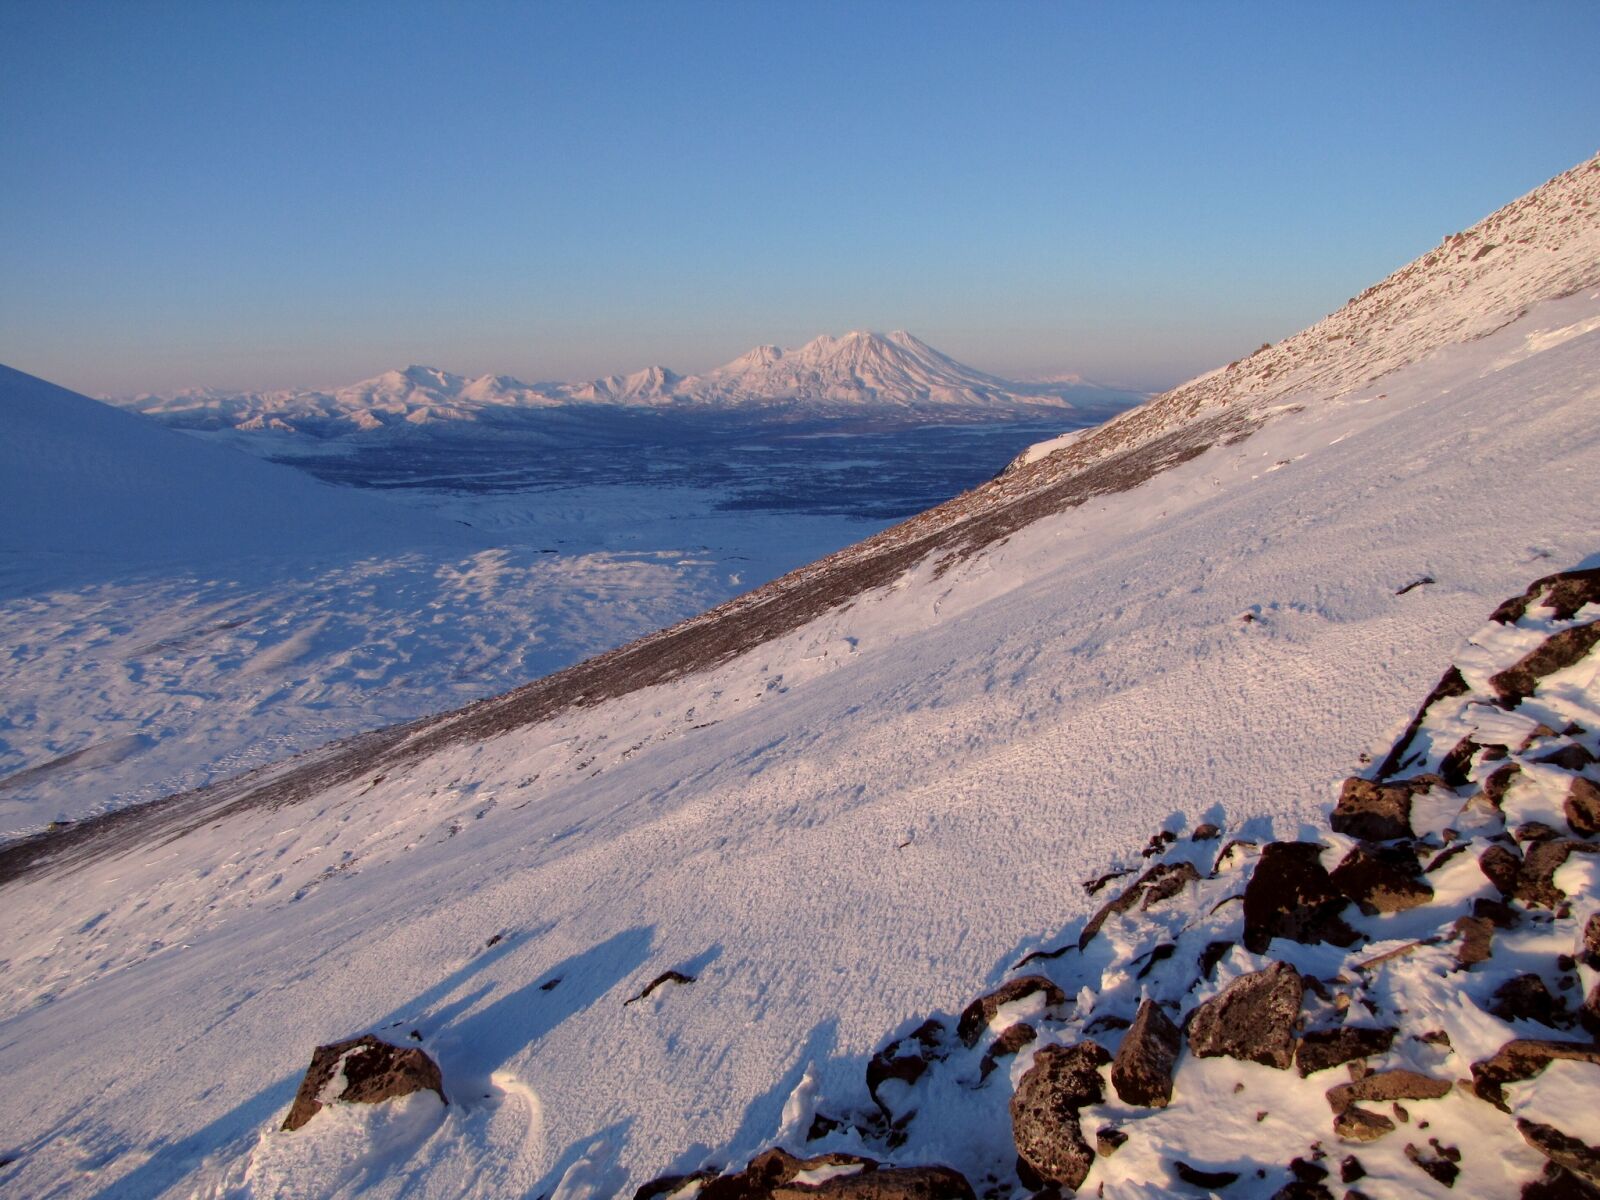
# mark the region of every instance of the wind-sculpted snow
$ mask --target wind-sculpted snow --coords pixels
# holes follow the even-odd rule
[[[1362,383],[1370,362],[1344,361],[1327,391],[1309,387],[1198,411],[1195,418],[1099,443],[1094,435],[732,605],[552,679],[437,720],[382,732],[89,830],[16,848],[3,892],[2,1183],[22,1195],[620,1196],[659,1176],[736,1170],[774,1143],[798,1147],[802,1164],[775,1164],[784,1187],[846,1189],[859,1163],[811,1160],[806,1137],[821,1116],[879,1112],[854,1154],[961,1171],[980,1191],[1021,1195],[1015,1175],[992,1180],[1015,1072],[1085,1009],[1131,1020],[1211,950],[1182,931],[1244,920],[1212,866],[1230,839],[1266,843],[1329,840],[1328,812],[1366,751],[1372,782],[1423,697],[1453,662],[1475,695],[1563,628],[1537,603],[1479,663],[1463,645],[1504,598],[1558,569],[1600,566],[1600,288],[1526,297],[1467,342],[1368,348],[1398,368]],[[1453,952],[1445,942],[1362,968],[1376,983],[1334,1021],[1337,1001],[1300,997],[1320,1023],[1292,1033],[1368,1026],[1355,1004],[1387,1004],[1385,978],[1434,1005],[1366,1056],[1390,1055],[1359,1092],[1338,1093],[1350,1129],[1395,1126],[1376,1150],[1333,1151],[1336,1114],[1326,1091],[1353,1078],[1342,1063],[1327,1082],[1224,1055],[1191,1058],[1186,1040],[1167,1106],[1111,1121],[1080,1118],[1075,1158],[1032,1168],[1074,1171],[1083,1148],[1111,1183],[1135,1176],[1172,1190],[1181,1158],[1197,1179],[1243,1167],[1191,1138],[1202,1105],[1217,1145],[1252,1146],[1268,1126],[1276,1152],[1232,1188],[1328,1169],[1324,1183],[1374,1195],[1499,1194],[1499,1180],[1519,1182],[1547,1156],[1520,1132],[1496,1174],[1469,1168],[1480,1129],[1504,1138],[1509,1118],[1457,1080],[1485,1061],[1474,1038],[1508,1025],[1524,1042],[1576,1035],[1490,1010],[1541,1012],[1532,983],[1501,990],[1498,973],[1541,974],[1550,997],[1571,1002],[1537,898],[1588,888],[1517,829],[1555,824],[1546,792],[1504,791],[1503,803],[1541,808],[1507,827],[1521,863],[1488,856],[1527,912],[1465,986],[1417,979]],[[372,1033],[388,1041],[418,1037],[440,1067],[448,1109],[426,1095],[372,1107],[332,1105],[294,1133],[279,1130],[314,1047]],[[918,1030],[932,1013],[955,1025],[1032,951],[1054,952],[1153,865],[1195,853],[1196,882],[1108,916],[1084,950],[1033,959],[1069,1002],[1051,1009],[1048,989],[996,1007],[996,1020],[1028,1025],[1003,1047],[964,1047],[909,1085]],[[1334,914],[1368,938],[1372,959],[1435,932],[1442,911],[1500,891],[1465,852],[1438,866],[1433,902],[1372,916]],[[1508,749],[1530,778],[1594,771],[1533,761],[1572,741],[1593,753],[1591,658],[1543,677],[1524,703],[1569,705],[1584,734]],[[1517,1074],[1550,1051],[1496,1040],[1482,1073],[1518,1117],[1579,1139]],[[1460,773],[1489,792],[1483,761],[1445,746],[1467,693],[1413,735],[1425,756],[1410,772]],[[1378,908],[1416,891],[1359,859],[1339,876]],[[1165,1029],[1148,1014],[1139,1034],[1149,1053],[1122,1073],[1158,1096]],[[1267,941],[1302,976],[1347,954],[1335,943]],[[1581,271],[1563,241],[1520,266],[1560,291]],[[1215,954],[1203,1001],[1259,963],[1241,946]],[[1218,840],[1156,842],[1150,860],[1134,857],[1155,829],[1221,826]],[[1573,1088],[1589,1064],[1563,1050],[1543,1063],[1544,1078]],[[1071,995],[1081,969],[1115,968],[1103,1001]],[[1489,304],[1467,287],[1436,302],[1437,321],[1462,327],[1452,303]],[[1281,1013],[1287,978],[1265,980],[1253,1012]],[[1137,872],[1091,898],[1078,885],[1125,863]],[[1100,1149],[1100,1124],[1142,1126],[1113,1154]],[[868,1068],[888,1040],[905,1042],[873,1075],[889,1114],[867,1090]],[[1444,826],[1417,792],[1410,811],[1442,846]],[[1355,1153],[1369,1180],[1335,1184],[1344,1153]],[[890,1147],[890,1126],[913,1103],[922,1112]],[[676,971],[688,984],[623,1003]],[[1211,1024],[1206,1046],[1230,1045],[1229,1022]],[[1535,1130],[1544,1147],[1570,1157],[1571,1147]]]
[[[1038,383],[1008,381],[957,362],[902,330],[887,335],[857,330],[838,338],[825,334],[794,350],[763,345],[712,371],[686,377],[661,366],[580,383],[526,383],[504,376],[463,377],[431,367],[413,366],[341,388],[236,393],[207,389],[120,398],[115,402],[178,427],[339,437],[478,422],[516,422],[537,429],[544,410],[597,405],[689,412],[721,411],[753,413],[780,420],[872,416],[881,421],[984,420],[1067,412],[1107,416],[1143,399],[1143,394],[1075,379]]]

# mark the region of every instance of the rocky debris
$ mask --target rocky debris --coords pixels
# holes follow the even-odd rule
[[[963,1175],[945,1166],[888,1166],[854,1154],[826,1153],[803,1160],[778,1147],[760,1153],[740,1172],[719,1176],[712,1172],[661,1177],[635,1192],[635,1200],[659,1200],[698,1180],[704,1180],[697,1200],[799,1200],[803,1197],[825,1197],[834,1200],[975,1200],[972,1188]],[[830,1168],[840,1170],[817,1182],[802,1182],[803,1174]]]
[[[1283,1069],[1289,1068],[1294,1052],[1294,1026],[1303,999],[1303,983],[1298,972],[1287,963],[1275,962],[1266,969],[1239,977],[1221,993],[1194,1009],[1187,1026],[1191,1051],[1200,1058],[1226,1056]]]
[[[777,1186],[771,1191],[772,1200],[800,1200],[804,1197],[822,1197],[828,1200],[976,1200],[971,1184],[958,1172],[946,1166],[880,1167],[853,1174],[836,1176],[818,1184],[790,1184]]]
[[[1010,1104],[1013,1133],[1020,1164],[1042,1181],[1075,1190],[1082,1183],[1096,1156],[1083,1137],[1078,1111],[1084,1105],[1100,1103],[1105,1095],[1098,1068],[1111,1061],[1108,1053],[1094,1041],[1083,1041],[1069,1047],[1049,1046],[1041,1049],[1020,1081]]]
[[[1043,993],[1046,1008],[1059,1010],[1067,1004],[1067,997],[1056,984],[1043,976],[1029,975],[1011,980],[992,992],[972,1002],[961,1013],[957,1027],[957,1033],[962,1043],[969,1048],[976,1045],[995,1017],[1001,1007],[1036,993]]]
[[[1161,863],[1152,867],[1115,899],[1100,909],[1085,926],[1080,935],[1078,945],[1080,950],[1086,947],[1110,916],[1130,912],[1137,905],[1140,911],[1146,911],[1154,905],[1179,894],[1186,886],[1198,880],[1200,876],[1191,863]]]
[[[1380,782],[1352,776],[1344,781],[1331,821],[1332,831],[1368,841],[1388,841],[1415,837],[1410,822],[1413,797],[1446,783],[1441,777],[1429,774],[1394,782]]]
[[[892,1119],[893,1115],[879,1091],[883,1084],[892,1079],[911,1085],[920,1079],[932,1061],[940,1056],[946,1028],[936,1018],[925,1022],[910,1034],[894,1041],[878,1051],[869,1061],[866,1070],[866,1080],[869,1093],[885,1116]]]
[[[1600,833],[1600,785],[1582,776],[1574,776],[1563,806],[1565,818],[1572,832],[1579,837],[1588,838]]]
[[[1239,1172],[1223,1170],[1206,1170],[1192,1165],[1183,1160],[1179,1159],[1173,1162],[1173,1168],[1176,1175],[1185,1182],[1199,1188],[1214,1189],[1228,1187],[1239,1179]]]
[[[695,982],[697,978],[675,970],[669,970],[652,979],[640,992],[624,1001],[622,1005],[626,1006],[646,998],[659,988],[668,983],[687,985]]]
[[[1486,917],[1462,916],[1454,922],[1453,927],[1460,937],[1456,952],[1458,966],[1469,967],[1492,957],[1492,943],[1495,926],[1493,921]]]
[[[1415,854],[1409,847],[1366,848],[1359,846],[1354,848],[1329,875],[1332,885],[1354,902],[1367,914],[1396,912],[1420,906],[1433,900],[1433,889],[1419,877],[1421,870]]]
[[[1512,1039],[1489,1058],[1473,1063],[1471,1067],[1475,1095],[1508,1112],[1503,1092],[1504,1084],[1533,1078],[1539,1075],[1550,1062],[1557,1059],[1584,1062],[1600,1065],[1600,1042],[1580,1042],[1540,1039]]]
[[[1339,916],[1349,900],[1334,884],[1320,862],[1321,844],[1304,842],[1277,842],[1265,846],[1244,892],[1244,943],[1247,949],[1258,954],[1266,952],[1273,938],[1280,937],[1303,943],[1327,942],[1348,947],[1359,937]]]
[[[1550,992],[1542,977],[1536,974],[1523,974],[1508,980],[1497,988],[1492,997],[1488,1011],[1507,1023],[1522,1020],[1532,1021],[1554,1028],[1564,1028],[1572,1025],[1572,1017],[1560,1000]]]
[[[1152,857],[1163,852],[1177,841],[1177,835],[1174,831],[1162,830],[1155,834],[1141,851],[1141,856],[1147,858]]]
[[[1272,1194],[1271,1200],[1334,1200],[1332,1192],[1322,1183],[1299,1180],[1291,1180],[1289,1183]]]
[[[1600,1187],[1600,1149],[1571,1136],[1552,1126],[1518,1118],[1516,1123],[1518,1131],[1529,1144],[1552,1162],[1576,1175],[1591,1185]]]
[[[1551,635],[1543,643],[1512,666],[1491,676],[1488,683],[1505,709],[1514,708],[1534,692],[1540,679],[1579,662],[1600,642],[1600,620],[1582,625],[1570,627]]]
[[[1580,959],[1589,968],[1600,971],[1600,912],[1589,914],[1583,932]]]
[[[1600,1200],[1600,1189],[1552,1162],[1546,1161],[1543,1177],[1524,1184],[1520,1194],[1521,1200]]]
[[[1414,1144],[1407,1144],[1405,1148],[1406,1157],[1420,1169],[1448,1188],[1453,1186],[1460,1173],[1459,1163],[1461,1155],[1457,1148],[1443,1145],[1435,1138],[1429,1138],[1432,1153],[1418,1149]]]
[[[1441,760],[1437,772],[1447,785],[1452,788],[1460,788],[1466,786],[1470,780],[1470,775],[1473,758],[1484,747],[1469,736],[1461,739]]]
[[[1174,1069],[1182,1044],[1182,1033],[1156,1002],[1146,999],[1142,1003],[1116,1054],[1111,1071],[1111,1083],[1118,1096],[1124,1103],[1149,1107],[1165,1107],[1171,1099]]]
[[[1342,1064],[1387,1052],[1391,1047],[1396,1030],[1392,1028],[1379,1028],[1343,1026],[1335,1028],[1308,1031],[1301,1039],[1296,1054],[1296,1067],[1302,1077]]]
[[[370,1034],[317,1047],[281,1129],[295,1131],[307,1123],[323,1106],[330,1087],[341,1077],[344,1085],[330,1100],[346,1103],[376,1103],[430,1089],[446,1104],[439,1067],[423,1050],[415,1047],[397,1047]]]
[[[998,1065],[1000,1059],[1013,1056],[1026,1046],[1036,1040],[1037,1032],[1033,1026],[1023,1023],[1018,1023],[1009,1027],[993,1042],[984,1055],[980,1069],[980,1080],[987,1079]]]

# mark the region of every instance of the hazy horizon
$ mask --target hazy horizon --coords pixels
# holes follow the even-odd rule
[[[0,142],[9,170],[0,217],[16,235],[0,246],[0,361],[91,394],[341,385],[414,362],[536,381],[586,379],[660,364],[689,375],[767,342],[793,347],[827,331],[906,328],[952,357],[1006,378],[1069,372],[1142,390],[1161,390],[1311,323],[1405,262],[1594,152],[1600,89],[1588,52],[1600,37],[1600,8],[1568,2],[1527,6],[1510,22],[1498,5],[1354,5],[1330,11],[1251,4],[1145,9],[1028,5],[1000,10],[951,5],[757,7],[337,5],[209,6],[103,1],[64,7],[0,2]]]

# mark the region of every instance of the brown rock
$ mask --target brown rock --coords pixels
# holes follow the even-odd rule
[[[1488,1007],[1489,1012],[1504,1021],[1530,1020],[1552,1027],[1564,1028],[1570,1026],[1572,1019],[1565,1007],[1548,989],[1542,978],[1536,974],[1523,974],[1508,980],[1497,988]]]
[[[1493,934],[1495,927],[1493,921],[1486,917],[1462,916],[1452,924],[1460,939],[1456,951],[1457,963],[1465,968],[1491,958]]]
[[[1504,897],[1515,896],[1523,859],[1512,849],[1501,843],[1496,843],[1488,847],[1479,857],[1479,865],[1484,874]]]
[[[1600,1189],[1551,1162],[1546,1161],[1544,1176],[1524,1184],[1520,1194],[1520,1200],[1600,1200]]]
[[[1043,1181],[1076,1190],[1087,1175],[1095,1156],[1083,1137],[1078,1114],[1080,1106],[1101,1102],[1105,1091],[1097,1068],[1111,1059],[1099,1044],[1087,1040],[1071,1047],[1049,1046],[1039,1050],[1030,1069],[1024,1074],[1010,1103],[1014,1139],[1021,1163]]]
[[[915,1084],[924,1073],[930,1061],[943,1057],[941,1046],[946,1031],[938,1020],[929,1020],[905,1037],[896,1040],[878,1051],[869,1062],[866,1069],[866,1080],[869,1093],[884,1115],[892,1119],[893,1115],[879,1093],[881,1086],[889,1080],[898,1080],[909,1085]]]
[[[1321,847],[1317,843],[1281,842],[1265,846],[1244,892],[1244,944],[1254,953],[1265,953],[1275,936],[1305,943],[1328,942],[1343,946],[1351,945],[1358,936],[1338,915],[1349,901],[1335,886],[1320,862]]]
[[[1424,1152],[1413,1144],[1408,1144],[1405,1148],[1406,1157],[1417,1167],[1448,1188],[1452,1187],[1460,1172],[1459,1163],[1460,1153],[1453,1147],[1441,1147],[1437,1139],[1430,1139],[1430,1143],[1434,1148],[1434,1153]]]
[[[1189,1020],[1188,1035],[1191,1051],[1198,1057],[1226,1056],[1285,1069],[1291,1064],[1294,1051],[1293,1027],[1300,1010],[1303,993],[1302,979],[1291,965],[1277,961],[1266,969],[1240,977],[1221,993],[1197,1007]]]
[[[1421,1100],[1441,1098],[1449,1093],[1453,1086],[1451,1081],[1436,1079],[1408,1069],[1395,1069],[1369,1073],[1358,1079],[1327,1089],[1326,1098],[1336,1115],[1358,1101],[1388,1102],[1398,1100]]]
[[[1518,1119],[1517,1128],[1527,1142],[1552,1162],[1576,1175],[1592,1185],[1600,1186],[1600,1150],[1549,1125]]]
[[[396,1047],[370,1034],[316,1048],[282,1129],[289,1131],[299,1129],[324,1106],[318,1098],[342,1070],[345,1085],[334,1100],[347,1103],[374,1103],[424,1090],[433,1090],[446,1104],[439,1067],[423,1050],[413,1047]]]
[[[1482,793],[1497,810],[1503,809],[1504,798],[1513,780],[1520,772],[1520,766],[1514,762],[1501,765],[1485,779],[1482,786]]]
[[[1411,801],[1414,795],[1428,789],[1415,780],[1386,783],[1355,777],[1345,779],[1331,821],[1333,831],[1366,840],[1382,841],[1414,837],[1410,822]]]
[[[1352,1061],[1384,1053],[1391,1047],[1396,1030],[1389,1028],[1376,1028],[1344,1026],[1337,1028],[1311,1031],[1302,1036],[1296,1055],[1296,1067],[1302,1077]]]
[[[1035,993],[1043,993],[1047,1008],[1061,1009],[1066,1003],[1066,996],[1058,986],[1044,976],[1028,975],[1011,980],[992,992],[972,1002],[961,1014],[957,1028],[958,1035],[963,1044],[970,1048],[976,1045],[1001,1007]]]
[[[1516,885],[1515,898],[1532,907],[1556,908],[1566,898],[1565,893],[1554,885],[1553,876],[1573,853],[1595,854],[1600,851],[1600,846],[1593,843],[1564,838],[1553,838],[1538,843],[1526,849]]]
[[[800,1200],[811,1197],[822,1197],[828,1200],[976,1200],[971,1185],[959,1172],[945,1166],[919,1166],[915,1167],[876,1167],[853,1174],[837,1176],[818,1184],[783,1184],[771,1189],[772,1200]]]
[[[1164,1108],[1171,1100],[1174,1067],[1181,1049],[1182,1033],[1156,1002],[1147,999],[1142,1002],[1132,1025],[1122,1041],[1112,1066],[1111,1083],[1123,1103]]]
[[[1220,837],[1221,830],[1217,825],[1210,823],[1202,823],[1191,833],[1191,840],[1195,842],[1214,840]]]
[[[1440,761],[1438,772],[1448,786],[1455,788],[1464,787],[1469,781],[1473,757],[1482,747],[1470,737],[1462,738]]]
[[[1097,1130],[1096,1139],[1096,1149],[1100,1155],[1108,1157],[1116,1153],[1129,1139],[1129,1134],[1114,1126],[1103,1126]]]
[[[1333,886],[1356,903],[1368,914],[1398,912],[1428,903],[1434,896],[1431,886],[1419,878],[1420,867],[1413,852],[1408,849],[1380,851],[1357,846],[1346,856],[1329,876]]]
[[[1553,609],[1553,619],[1570,620],[1588,603],[1600,602],[1600,568],[1588,568],[1556,573],[1536,580],[1522,595],[1503,602],[1492,615],[1493,620],[1502,624],[1514,623],[1522,619],[1529,605]]]
[[[1129,912],[1137,905],[1142,912],[1162,901],[1178,894],[1190,883],[1200,879],[1197,870],[1188,862],[1156,864],[1115,899],[1100,909],[1083,928],[1078,943],[1080,950],[1086,947],[1110,916]]]
[[[1376,1140],[1395,1130],[1395,1123],[1388,1117],[1362,1108],[1352,1103],[1334,1116],[1334,1131],[1340,1137],[1351,1141],[1368,1142]]]
[[[1583,946],[1580,960],[1593,969],[1600,970],[1600,912],[1590,914],[1587,920],[1583,936]]]
[[[1209,1170],[1194,1166],[1182,1160],[1174,1160],[1173,1165],[1174,1171],[1181,1180],[1194,1186],[1205,1189],[1216,1189],[1228,1187],[1239,1179],[1239,1171]]]
[[[1534,763],[1554,765],[1572,772],[1578,772],[1598,761],[1580,744],[1572,742],[1556,750],[1532,759]]]
[[[1535,691],[1539,680],[1583,660],[1600,640],[1600,620],[1565,629],[1549,636],[1542,644],[1512,666],[1491,677],[1488,682],[1503,708],[1512,709]]]
[[[1406,760],[1406,756],[1431,707],[1440,701],[1467,694],[1471,690],[1456,666],[1450,666],[1430,692],[1402,735],[1393,746],[1378,769],[1377,778],[1383,781],[1401,770]]]
[[[1591,837],[1600,832],[1600,786],[1583,776],[1574,776],[1564,803],[1564,816],[1572,832],[1580,837]]]
[[[1013,1056],[1024,1047],[1036,1040],[1036,1030],[1028,1024],[1018,1023],[1009,1027],[993,1042],[984,1055],[980,1069],[980,1081],[987,1078],[998,1065],[999,1059]]]
[[[1471,1067],[1475,1095],[1507,1111],[1502,1087],[1507,1083],[1533,1078],[1540,1074],[1549,1063],[1556,1059],[1586,1062],[1600,1065],[1600,1044],[1543,1039],[1512,1039],[1489,1058],[1475,1063]]]
[[[636,1189],[633,1200],[656,1200],[668,1196],[693,1182],[702,1181],[715,1177],[716,1171],[713,1167],[690,1173],[663,1175],[647,1182]]]

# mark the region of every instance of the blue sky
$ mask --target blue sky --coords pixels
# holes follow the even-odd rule
[[[1070,370],[1151,388],[1170,384],[1313,321],[1404,261],[1600,148],[1600,6],[1592,3],[1130,4],[754,3],[57,3],[0,1],[0,362],[92,392],[345,383],[410,361],[545,380],[665,365],[703,370],[759,342],[797,343],[826,330],[908,328],[953,355],[1003,374]]]

